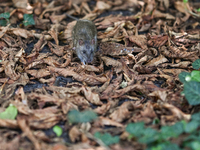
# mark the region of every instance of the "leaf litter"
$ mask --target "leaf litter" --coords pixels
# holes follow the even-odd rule
[[[135,123],[143,121],[145,126],[159,130],[161,126],[172,125],[181,120],[189,121],[194,111],[192,107],[181,94],[183,87],[177,76],[182,72],[190,72],[194,61],[199,58],[199,16],[195,11],[196,7],[189,3],[181,1],[137,1],[125,1],[121,0],[113,1],[60,1],[32,2],[18,0],[10,2],[8,8],[6,0],[2,2],[0,13],[8,12],[10,17],[6,26],[0,26],[0,80],[1,86],[0,97],[0,113],[4,112],[10,104],[17,108],[18,113],[15,119],[0,119],[1,135],[0,142],[2,147],[9,150],[13,146],[17,149],[42,149],[55,150],[60,149],[64,150],[71,149],[118,149],[146,149],[145,145],[129,139],[125,129],[129,123]],[[72,30],[76,21],[68,17],[69,14],[78,18],[91,20],[95,23],[98,33],[98,50],[92,63],[83,65],[72,50]],[[87,122],[76,121],[76,123],[70,122],[70,115],[75,109],[78,117],[86,117]],[[62,135],[58,137],[52,132],[55,125],[59,125],[63,131]],[[94,120],[90,117],[92,110],[99,116]],[[24,13],[33,15],[26,15],[25,24],[22,22]],[[113,137],[113,141],[103,141],[107,138]],[[109,147],[104,143],[110,143],[114,144]],[[152,124],[156,120],[160,121],[156,124]]]

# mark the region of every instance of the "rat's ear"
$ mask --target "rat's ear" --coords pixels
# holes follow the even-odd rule
[[[91,42],[91,44],[95,44],[95,39],[92,39]]]
[[[79,39],[79,45],[83,45],[83,43],[84,43],[82,39]]]

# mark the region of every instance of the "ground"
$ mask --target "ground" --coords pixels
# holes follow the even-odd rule
[[[101,0],[97,1],[83,0],[32,1],[24,0],[3,0],[0,4],[0,82],[1,86],[0,101],[0,149],[5,150],[44,150],[81,150],[85,149],[90,150],[96,149],[101,150],[107,149],[122,150],[141,150],[145,149],[160,150],[171,149],[175,150],[186,149],[199,150],[200,144],[200,115],[199,111],[200,97],[200,74],[198,70],[200,67],[199,54],[200,27],[199,23],[200,17],[200,5],[197,1],[159,0],[148,0],[144,1],[134,0]],[[81,19],[93,20],[97,29],[98,46],[93,61],[84,65],[77,56],[73,48],[72,35],[73,27],[77,22],[68,15]]]

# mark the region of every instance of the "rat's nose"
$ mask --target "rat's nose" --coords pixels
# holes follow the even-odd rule
[[[92,60],[89,58],[88,57],[87,63],[91,63]]]

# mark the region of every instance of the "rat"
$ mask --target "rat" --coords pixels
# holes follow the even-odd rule
[[[93,59],[95,53],[97,49],[97,30],[95,25],[92,21],[88,20],[77,20],[77,22],[73,29],[72,33],[73,41],[73,45],[75,50],[78,57],[84,65],[87,63],[91,63]]]

